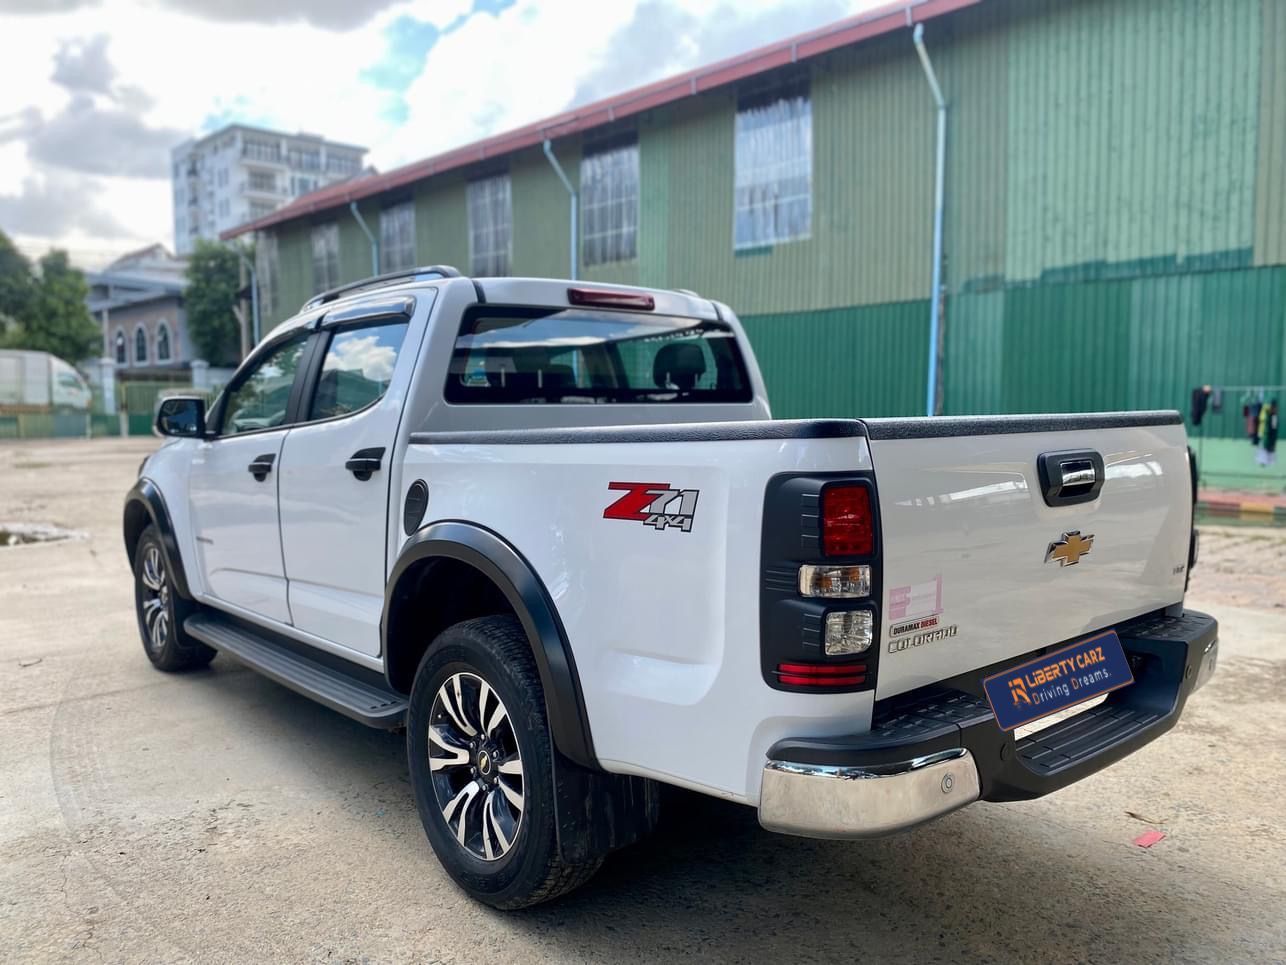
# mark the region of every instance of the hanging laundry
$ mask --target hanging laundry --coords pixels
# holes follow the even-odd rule
[[[1257,446],[1259,439],[1259,421],[1261,406],[1257,401],[1243,405],[1243,416],[1245,417],[1247,437],[1253,446]]]
[[[1199,426],[1206,411],[1211,391],[1211,386],[1200,386],[1192,390],[1190,415],[1193,426]]]
[[[1218,413],[1222,411],[1223,403],[1223,389],[1220,387],[1215,387],[1211,395],[1210,407],[1212,411]]]
[[[1274,465],[1276,460],[1275,449],[1278,436],[1278,401],[1275,399],[1261,407],[1259,422],[1259,446],[1257,452],[1257,461],[1260,466],[1266,468]]]

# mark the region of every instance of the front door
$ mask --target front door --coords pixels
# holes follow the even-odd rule
[[[279,477],[282,549],[289,588],[289,604],[295,627],[338,645],[372,656],[380,654],[379,624],[384,600],[390,463],[415,355],[406,317],[398,316],[322,332],[324,351],[311,398],[301,399],[300,424],[292,428],[284,443]],[[422,324],[411,330],[422,334]]]
[[[208,592],[218,600],[253,614],[286,624],[290,622],[278,519],[278,489],[283,442],[289,430],[287,413],[308,335],[304,332],[262,353],[231,383],[215,437],[200,443],[192,466],[189,493],[198,557]]]

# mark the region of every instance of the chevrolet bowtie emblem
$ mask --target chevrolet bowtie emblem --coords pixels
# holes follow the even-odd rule
[[[1064,532],[1060,539],[1049,544],[1045,557],[1045,563],[1057,560],[1060,566],[1073,565],[1077,564],[1083,556],[1091,551],[1094,539],[1093,535],[1082,536],[1080,531]]]

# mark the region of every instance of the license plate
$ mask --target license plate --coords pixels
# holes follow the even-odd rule
[[[984,689],[999,728],[1008,731],[1092,698],[1129,685],[1133,682],[1132,673],[1116,632],[1109,630],[988,677],[983,680]]]

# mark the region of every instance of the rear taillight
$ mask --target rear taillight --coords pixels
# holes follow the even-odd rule
[[[865,485],[842,484],[832,484],[823,489],[821,500],[822,549],[826,556],[867,556],[872,554],[874,546],[874,525],[869,490]]]
[[[765,683],[776,689],[827,694],[875,690],[880,656],[882,583],[880,518],[876,486],[870,471],[781,474],[770,479],[764,498],[760,602],[760,670]]]
[[[866,678],[866,663],[835,663],[819,664],[790,662],[777,664],[776,675],[779,683],[789,686],[821,688],[840,687],[852,687],[864,683]]]

